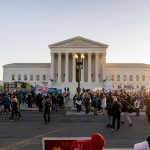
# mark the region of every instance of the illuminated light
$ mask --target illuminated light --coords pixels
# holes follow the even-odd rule
[[[76,53],[75,55],[75,59],[78,59],[78,55]]]

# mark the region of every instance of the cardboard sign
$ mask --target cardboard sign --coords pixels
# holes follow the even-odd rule
[[[96,133],[97,134],[93,134],[92,137],[79,137],[69,138],[65,137],[59,138],[49,138],[47,137],[43,138],[43,150],[103,150],[104,148],[104,139],[100,134]]]

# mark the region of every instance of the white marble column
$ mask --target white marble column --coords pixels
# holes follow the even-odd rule
[[[99,61],[98,62],[99,53],[95,53],[95,82],[98,82],[99,77],[98,73]]]
[[[65,54],[65,82],[68,82],[68,66],[69,68],[68,61],[68,55],[70,54],[66,53]]]
[[[54,53],[51,52],[51,79],[54,80]]]
[[[106,80],[106,53],[103,53],[102,56],[103,68],[103,81]]]
[[[91,53],[88,53],[88,82],[91,82]]]
[[[84,60],[83,58],[83,63],[81,71],[81,82],[84,82]]]
[[[61,53],[58,53],[58,80],[56,81],[61,82]]]
[[[73,61],[72,74],[72,82],[76,82],[76,64],[75,57],[75,53],[72,53]]]

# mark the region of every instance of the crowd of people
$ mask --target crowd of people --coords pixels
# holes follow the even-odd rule
[[[20,105],[22,104],[27,105],[28,108],[32,108],[34,103],[38,108],[39,112],[44,112],[43,118],[47,124],[50,120],[50,112],[53,111],[57,111],[59,107],[60,108],[63,108],[64,106],[64,98],[68,96],[69,93],[57,94],[49,94],[45,95],[38,93],[40,94],[28,93],[19,93],[15,92],[17,93],[4,93],[0,94],[0,112],[1,114],[5,114],[6,113],[10,115],[10,121],[13,121],[15,115],[19,120],[22,120],[22,117],[20,111]]]
[[[129,114],[133,112],[135,112],[135,116],[139,117],[140,113],[140,109],[145,107],[146,105],[146,113],[148,122],[150,122],[150,93],[147,93],[143,91],[133,92],[128,92],[125,90],[120,90],[108,91],[104,89],[100,89],[102,90],[90,91],[83,91],[83,93],[79,94],[75,94],[73,98],[74,107],[75,107],[77,112],[83,111],[82,110],[84,106],[85,110],[86,115],[87,114],[91,111],[92,111],[94,116],[98,114],[98,112],[103,114],[106,118],[108,120],[108,124],[106,124],[106,128],[107,126],[111,131],[118,130],[120,129],[120,123],[124,124],[127,119],[129,126],[132,126],[133,124],[132,120]],[[20,120],[22,120],[22,116],[20,112],[20,105],[21,103],[25,103],[31,109],[34,102],[38,108],[38,112],[43,112],[43,120],[44,120],[46,124],[50,122],[51,118],[50,114],[52,110],[53,111],[58,111],[58,107],[63,109],[64,105],[64,98],[70,95],[69,94],[69,93],[64,92],[63,94],[51,94],[43,95],[39,93],[40,94],[28,93],[23,94],[21,93],[6,93],[0,94],[0,105],[2,105],[1,113],[8,113],[10,116],[10,121],[14,121],[14,116],[15,116]],[[150,136],[148,136],[144,142],[134,144],[134,149],[136,150],[140,150],[142,149],[149,150],[150,144]]]
[[[73,98],[74,106],[76,108],[77,112],[80,112],[84,106],[85,110],[86,115],[87,114],[92,110],[95,116],[96,115],[100,112],[105,115],[108,120],[108,124],[105,126],[108,127],[112,130],[119,130],[120,126],[120,123],[125,123],[126,119],[131,127],[133,124],[132,120],[130,117],[129,113],[136,112],[136,116],[140,116],[140,108],[143,108],[145,104],[146,106],[146,113],[148,121],[150,122],[150,93],[147,93],[142,91],[134,92],[130,93],[125,90],[122,90],[108,91],[104,89],[100,89],[102,90],[90,91],[84,91],[79,95],[80,94],[75,94]],[[57,111],[59,106],[59,108],[63,108],[64,106],[64,98],[70,94],[65,92],[66,93],[60,94],[48,94],[46,95],[30,93],[12,93],[14,94],[8,93],[4,93],[0,95],[1,104],[3,105],[3,110],[2,108],[1,113],[5,113],[6,111],[11,114],[10,115],[10,120],[12,121],[15,115],[21,120],[20,108],[20,104],[22,103],[26,103],[29,108],[32,108],[33,103],[35,103],[38,108],[39,112],[44,112],[44,118],[45,122],[49,122],[50,120],[50,112],[53,111]],[[123,115],[120,114],[122,113]]]
[[[137,117],[138,116],[140,115],[140,109],[145,107],[143,106],[146,105],[146,112],[149,123],[150,121],[150,93],[147,93],[143,91],[134,92],[130,93],[125,90],[122,90],[108,91],[104,89],[100,90],[92,91],[85,92],[87,91],[85,91],[79,95],[80,94],[75,94],[75,96],[73,98],[74,106],[77,110],[77,112],[79,112],[83,109],[81,108],[84,107],[86,111],[85,112],[87,115],[92,108],[93,111],[96,116],[98,111],[102,113],[106,116],[108,120],[108,124],[105,126],[108,127],[112,130],[119,130],[120,126],[120,123],[125,123],[125,120],[127,120],[129,124],[129,126],[132,126],[133,124],[132,120],[129,114],[133,112],[135,112]],[[117,124],[116,128],[115,125],[115,124]],[[122,113],[123,115],[120,114]]]
[[[15,115],[19,120],[22,120],[22,117],[20,111],[20,106],[21,100],[20,102],[18,97],[17,99],[17,95],[15,93],[13,94],[2,94],[0,97],[2,106],[1,113],[1,114],[6,113],[6,112],[10,114],[10,121],[13,121]]]

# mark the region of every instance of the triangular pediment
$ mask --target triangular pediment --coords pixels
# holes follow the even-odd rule
[[[106,48],[109,46],[95,41],[94,41],[81,37],[77,36],[79,37],[76,37],[69,39],[56,43],[49,45],[50,48],[67,48],[82,47],[80,48],[85,47],[102,47]]]

